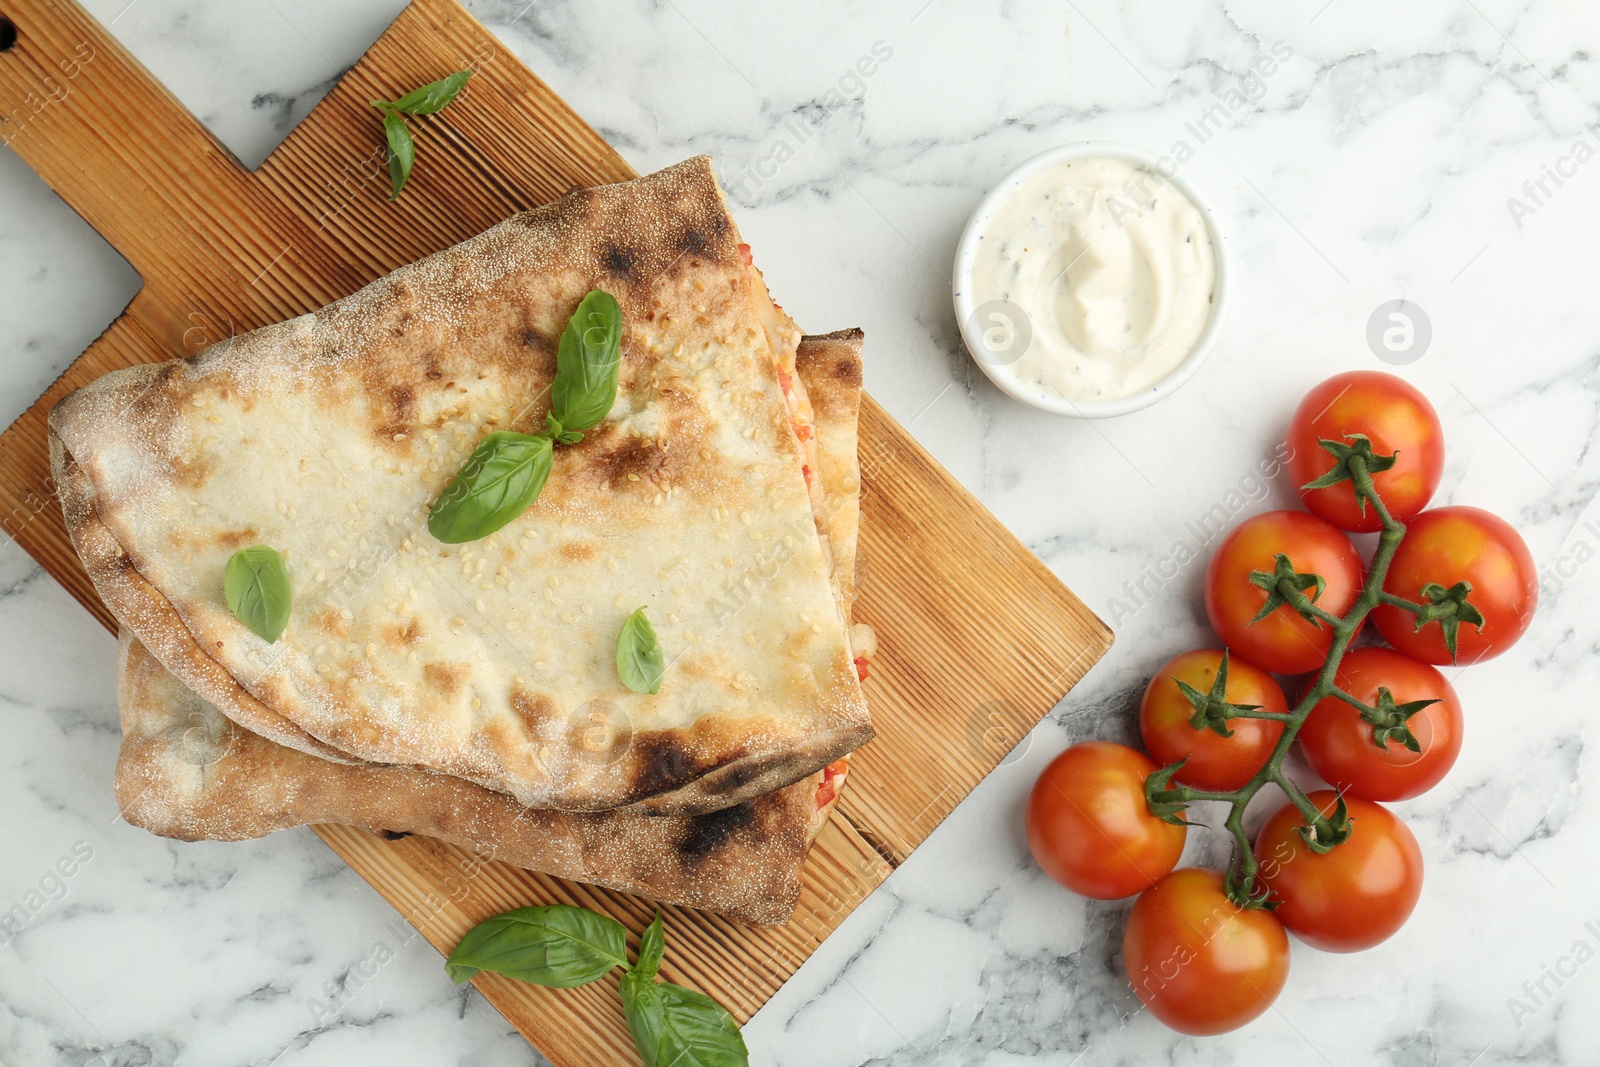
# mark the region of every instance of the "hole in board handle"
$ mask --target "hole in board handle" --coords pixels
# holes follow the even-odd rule
[[[16,44],[18,37],[18,32],[15,24],[8,18],[0,15],[0,53],[9,51]]]

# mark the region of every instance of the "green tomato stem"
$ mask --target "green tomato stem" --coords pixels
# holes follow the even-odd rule
[[[1428,611],[1431,605],[1426,605],[1385,592],[1380,594],[1380,603],[1395,607],[1413,614],[1422,615]]]
[[[1330,688],[1329,695],[1364,713],[1375,713],[1377,709],[1336,686]]]
[[[1235,839],[1235,850],[1229,871],[1237,871],[1237,878],[1231,878],[1227,880],[1230,897],[1242,907],[1252,907],[1258,863],[1243,825],[1243,813],[1250,800],[1265,784],[1265,780],[1259,776],[1238,791],[1239,796],[1235,797],[1224,825]]]
[[[1273,712],[1258,710],[1237,710],[1228,715],[1228,719],[1245,718],[1284,722],[1289,722],[1291,718],[1290,712]]]
[[[1293,587],[1288,581],[1279,583],[1278,592],[1291,607],[1302,615],[1308,615],[1325,625],[1335,629],[1342,620],[1319,606],[1302,591]]]
[[[1338,617],[1313,604],[1299,589],[1279,590],[1291,609],[1305,609],[1333,632],[1334,637],[1324,663],[1294,708],[1286,713],[1254,712],[1228,716],[1280,720],[1286,725],[1270,756],[1249,782],[1231,793],[1177,787],[1178,799],[1217,801],[1231,805],[1224,825],[1235,839],[1235,854],[1230,866],[1229,895],[1240,907],[1261,907],[1265,902],[1257,884],[1258,865],[1243,827],[1243,811],[1264,785],[1272,783],[1293,803],[1319,839],[1330,842],[1337,836],[1330,821],[1312,803],[1302,788],[1283,772],[1282,765],[1293,742],[1315,705],[1330,695],[1363,710],[1368,707],[1334,685],[1338,667],[1367,615],[1380,604],[1389,604],[1425,617],[1437,606],[1412,603],[1382,592],[1387,573],[1407,528],[1392,516],[1376,491],[1364,459],[1354,455],[1347,461],[1355,493],[1377,512],[1382,524],[1379,542],[1360,594],[1344,617]]]

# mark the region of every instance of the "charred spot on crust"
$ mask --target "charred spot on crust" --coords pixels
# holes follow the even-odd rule
[[[729,789],[738,789],[771,770],[771,765],[761,761],[743,761],[725,769],[718,777],[718,784]]]
[[[388,393],[388,399],[395,420],[401,422],[409,422],[416,414],[416,396],[409,385],[398,385],[391,388]]]
[[[680,747],[669,742],[661,743],[647,739],[642,746],[643,757],[638,785],[651,793],[689,780],[698,769],[695,760]]]
[[[862,369],[860,360],[852,356],[843,356],[831,363],[829,371],[834,379],[847,385],[858,387],[862,384]]]
[[[712,240],[698,229],[690,228],[684,232],[682,243],[684,253],[688,255],[705,255],[712,246]]]
[[[638,475],[642,479],[648,479],[664,463],[664,456],[653,438],[628,435],[613,444],[609,441],[603,443],[603,450],[594,458],[595,466],[602,480],[611,482],[615,487],[630,474]]]
[[[815,370],[822,376],[853,386],[859,386],[862,381],[862,365],[857,346],[864,335],[859,327],[820,336],[803,337],[796,354],[797,364],[801,367]]]
[[[554,717],[556,711],[555,704],[547,694],[529,694],[519,689],[512,691],[510,698],[511,707],[531,733],[536,733],[542,723]]]
[[[854,417],[863,376],[859,348],[862,333],[858,328],[829,334],[803,337],[796,354],[797,369],[805,376],[813,406],[820,415],[827,417]]]
[[[633,771],[623,803],[641,803],[646,810],[654,810],[654,799],[692,785],[697,796],[687,807],[675,804],[671,810],[699,816],[736,799],[734,795],[752,784],[762,787],[748,792],[768,793],[809,774],[815,767],[805,760],[787,756],[752,758],[747,750],[738,746],[712,755],[701,752],[695,744],[693,730],[675,729],[633,734],[628,762]],[[762,796],[754,798],[759,813]]]
[[[394,841],[403,839],[412,836],[412,832],[396,831],[385,829],[379,829],[378,834],[384,839],[390,841]]]
[[[170,462],[175,481],[184,488],[195,489],[203,488],[212,476],[214,469],[212,464],[203,459],[174,456]]]
[[[632,250],[614,246],[605,249],[600,256],[601,265],[610,275],[625,280],[631,280],[638,267],[638,257]]]
[[[386,628],[385,635],[389,642],[405,647],[416,643],[423,636],[423,628],[419,619],[415,617],[407,618],[401,625],[392,625]]]
[[[633,756],[637,761],[637,772],[629,792],[632,797],[643,798],[680,787],[700,774],[704,768],[686,748],[685,739],[674,731],[636,734],[633,739]]]
[[[694,867],[725,846],[728,841],[754,825],[758,821],[755,801],[747,801],[734,806],[691,818],[688,830],[679,846],[679,852],[686,865]]]
[[[315,617],[313,621],[315,625],[328,635],[341,640],[348,637],[349,629],[348,624],[340,613],[332,608],[328,608]]]
[[[822,418],[854,418],[862,381],[861,362],[851,355],[841,355],[814,362],[808,362],[800,368],[807,379],[808,391],[815,413]]]
[[[711,256],[726,235],[729,227],[728,218],[724,214],[718,213],[686,227],[680,237],[681,252],[683,256]]]
[[[466,664],[437,662],[431,662],[424,665],[423,672],[425,681],[447,699],[452,698],[460,692],[465,684],[469,671]]]
[[[256,529],[247,527],[242,529],[220,532],[215,539],[219,547],[228,550],[236,550],[250,544],[254,543],[258,536]]]

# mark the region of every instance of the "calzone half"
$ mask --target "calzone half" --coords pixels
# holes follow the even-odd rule
[[[95,586],[121,622],[179,681],[252,733],[325,759],[403,765],[459,777],[534,807],[594,811],[624,806],[676,813],[717,810],[812,775],[872,736],[842,605],[829,586],[829,547],[820,535],[810,403],[793,371],[798,332],[771,302],[703,157],[632,182],[580,191],[400,270],[317,312],[222,342],[193,358],[117,371],[65,397],[51,413],[52,458],[69,530]],[[606,289],[623,309],[622,361],[615,407],[579,444],[559,446],[543,494],[515,521],[482,541],[447,546],[428,534],[427,509],[483,437],[494,430],[541,431],[562,329],[590,290]],[[289,625],[272,644],[233,617],[223,595],[224,567],[239,547],[268,544],[286,557],[294,598]],[[662,688],[653,696],[624,688],[613,661],[623,620],[645,606],[667,660]]]
[[[129,823],[178,839],[240,840],[307,823],[349,823],[392,836],[422,834],[459,844],[501,862],[765,924],[786,922],[801,893],[801,869],[847,778],[848,757],[791,786],[712,812],[695,815],[650,815],[631,808],[584,813],[524,808],[510,796],[445,775],[402,767],[337,764],[273,743],[238,726],[167,672],[129,632],[123,630],[118,665],[119,706],[124,737],[117,765],[116,792],[119,809]],[[853,598],[860,484],[857,453],[862,334],[856,330],[802,340],[796,366],[814,407],[819,483],[826,506],[824,532],[834,549],[834,589],[847,603]]]

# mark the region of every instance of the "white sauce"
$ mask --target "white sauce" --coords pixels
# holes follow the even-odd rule
[[[1217,259],[1202,211],[1174,185],[1155,172],[1118,160],[1101,158],[1061,163],[1026,179],[990,218],[978,243],[972,269],[972,297],[991,350],[981,357],[1046,395],[1058,395],[1073,402],[1102,402],[1125,398],[1148,389],[1170,374],[1191,351],[1212,314]],[[1016,315],[983,307],[990,300],[1010,301],[1027,317],[1023,324],[1009,322]]]

